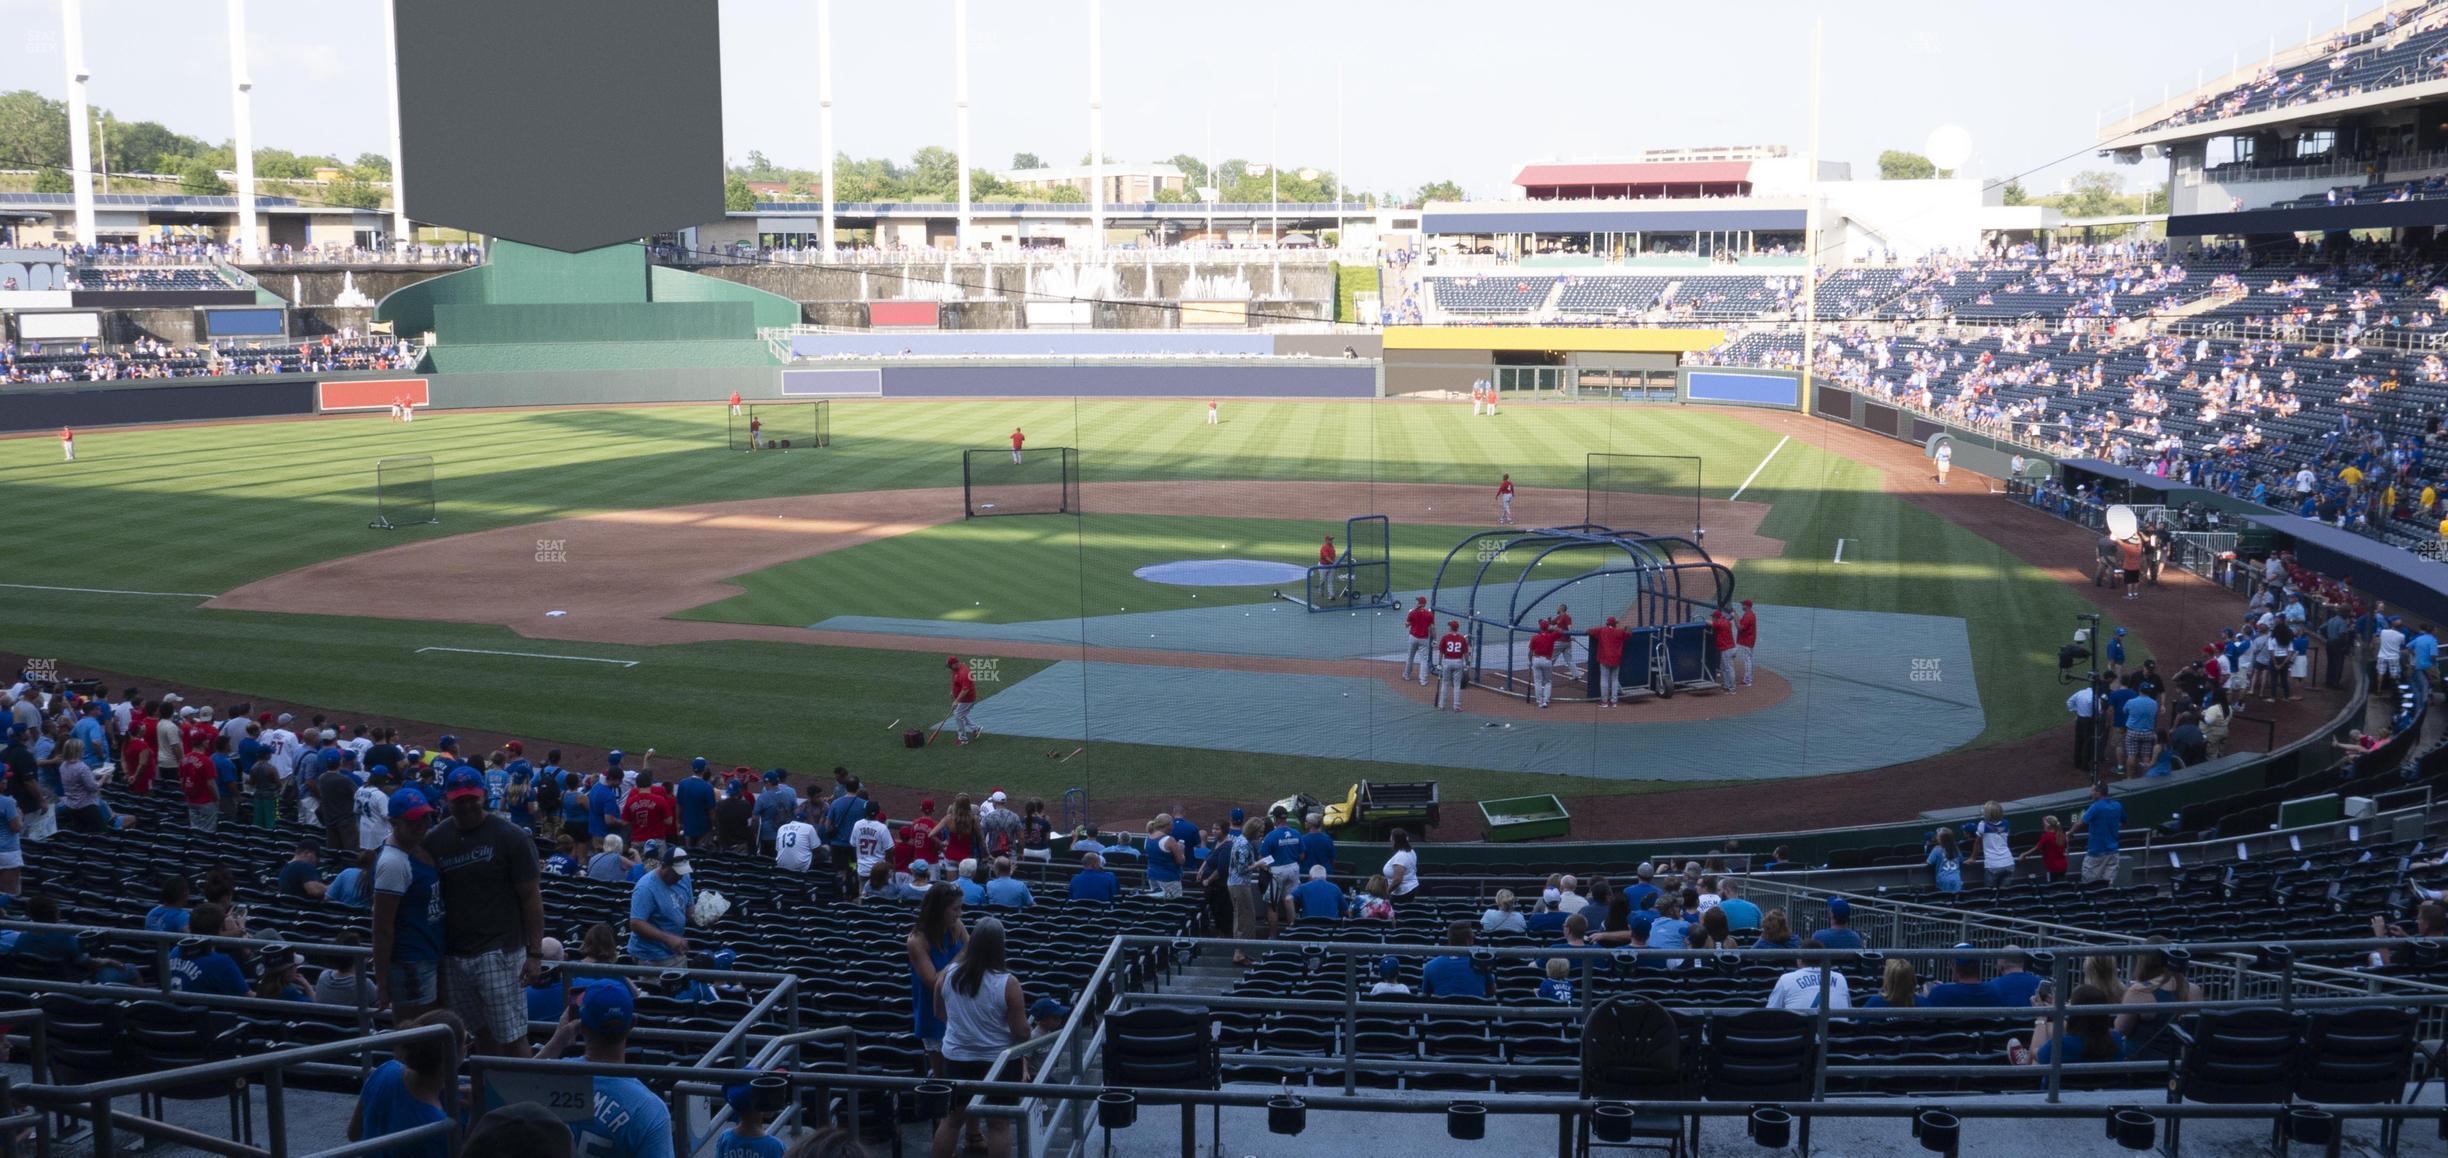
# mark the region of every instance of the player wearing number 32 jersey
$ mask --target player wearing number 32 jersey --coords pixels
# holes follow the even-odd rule
[[[1440,709],[1449,707],[1457,713],[1461,711],[1460,700],[1467,673],[1470,642],[1460,631],[1458,621],[1448,620],[1446,633],[1438,639],[1437,654],[1441,680],[1436,707]]]

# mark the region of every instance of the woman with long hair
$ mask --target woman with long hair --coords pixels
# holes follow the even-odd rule
[[[2082,969],[2081,984],[2092,986],[2107,994],[2120,994],[2125,991],[2126,985],[2118,970],[2116,957],[2105,954],[2085,957]]]
[[[967,793],[955,795],[950,811],[943,822],[935,828],[933,836],[940,859],[956,864],[976,857],[983,844],[982,832],[975,807]]]
[[[1934,870],[1935,886],[1939,892],[1950,894],[1960,893],[1962,886],[1962,855],[1952,828],[1941,826],[1932,837],[1925,862]]]
[[[1394,913],[1391,903],[1388,883],[1383,875],[1374,875],[1369,878],[1356,902],[1356,916],[1361,919],[1394,921]]]
[[[2142,1056],[2161,1056],[2168,1050],[2166,1030],[2175,1018],[2149,1009],[2163,1002],[2193,1002],[2205,999],[2201,988],[2189,980],[2189,954],[2161,949],[2167,938],[2155,934],[2146,940],[2151,947],[2138,956],[2135,976],[2124,992],[2120,1003],[2141,1008],[2138,1012],[2119,1014],[2115,1019],[2115,1029],[2129,1042],[2131,1051]]]
[[[1786,912],[1781,908],[1772,908],[1763,913],[1759,938],[1753,942],[1751,948],[1766,949],[1799,949],[1799,943],[1792,930]]]
[[[2108,1014],[2068,1014],[2066,1020],[2067,1062],[2110,1062],[2123,1060],[2131,1053],[2126,1037],[2114,1028]],[[2050,1065],[2057,1051],[2051,1017],[2044,1015],[2035,1020],[2030,1050],[2024,1050],[2019,1042],[2010,1042],[2009,1059],[2018,1064]],[[2068,999],[2069,1006],[2105,1005],[2115,1003],[2109,994],[2086,982],[2077,986]]]
[[[1725,948],[1733,947],[1729,920],[1719,907],[1711,907],[1702,912],[1699,920],[1691,933],[1694,947],[1703,947],[1701,938],[1706,937],[1706,947]]]
[[[1516,909],[1516,897],[1510,889],[1500,889],[1494,896],[1492,907],[1483,912],[1480,923],[1482,932],[1489,934],[1501,932],[1522,933],[1526,931],[1526,920]]]
[[[944,1076],[957,1081],[982,1081],[1001,1052],[1030,1037],[1022,985],[1008,970],[1005,927],[997,918],[981,919],[958,954],[942,970],[935,991],[933,1013],[943,1028],[940,1045]],[[952,1158],[969,1120],[967,1098],[958,1098],[934,1132],[933,1158]],[[991,1158],[1005,1158],[1011,1151],[1011,1122],[999,1118],[986,1126],[986,1148]],[[1014,1099],[998,1096],[987,1099],[991,1105],[1014,1105]]]
[[[914,1030],[926,1052],[930,1074],[941,1077],[944,1070],[943,1039],[946,1025],[939,1014],[935,995],[941,980],[941,971],[954,960],[970,937],[962,922],[962,894],[958,886],[940,882],[928,888],[905,944],[911,973]]]
[[[1418,887],[1418,859],[1405,829],[1395,828],[1389,834],[1390,855],[1382,870],[1393,898],[1411,895]]]
[[[1233,936],[1244,941],[1262,939],[1258,918],[1261,907],[1259,896],[1266,873],[1254,867],[1257,847],[1266,830],[1264,821],[1254,817],[1247,820],[1224,851],[1226,859],[1226,886],[1229,890],[1233,916]],[[1243,950],[1235,949],[1232,963],[1247,966],[1252,961]]]

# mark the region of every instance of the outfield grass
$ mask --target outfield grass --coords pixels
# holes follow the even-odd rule
[[[0,441],[0,504],[11,530],[7,583],[209,594],[338,555],[580,513],[821,492],[958,485],[958,448],[995,446],[1018,423],[1036,446],[1079,446],[1086,480],[1268,478],[1484,483],[1507,470],[1524,486],[1579,487],[1586,452],[1705,454],[1708,494],[1725,497],[1778,442],[1775,432],[1701,411],[1629,405],[1522,407],[1476,422],[1459,406],[1226,401],[1222,426],[1204,427],[1198,402],[1049,401],[833,404],[833,449],[752,455],[725,452],[722,406],[430,414],[405,427],[373,418],[84,433],[72,465],[43,437]],[[884,724],[940,707],[942,672],[918,656],[744,641],[646,649],[536,643],[494,626],[201,611],[195,599],[83,594],[0,587],[0,641],[26,654],[339,709],[796,768],[850,762],[883,782],[941,786],[954,759],[960,780],[1048,794],[1091,777],[1100,796],[1175,792],[1268,798],[1295,787],[1326,794],[1354,777],[1437,776],[1456,799],[1557,789],[1554,777],[1354,764],[1322,777],[1302,760],[1108,744],[1058,770],[1028,741],[980,745],[950,757],[902,750]],[[2052,654],[2080,600],[1998,547],[1875,490],[1875,472],[1794,441],[1777,454],[1742,497],[1774,505],[1761,532],[1788,542],[1786,557],[1740,564],[1742,593],[1769,602],[1962,616],[1970,625],[1992,742],[2058,723]],[[1129,560],[1184,557],[1173,538],[1211,554],[1217,541],[1304,559],[1327,523],[1157,519],[1174,529],[1134,545],[1127,516],[1097,517],[1073,551],[1068,590],[1056,570],[1027,576],[1011,551],[980,557],[996,536],[1067,536],[1064,520],[986,520],[868,546],[743,579],[746,596],[698,612],[804,623],[783,599],[792,585],[828,593],[827,613],[958,613],[958,575],[980,572],[1010,592],[990,613],[998,619],[1079,613],[1081,559],[1097,577],[1086,593],[1186,599],[1187,592],[1128,579]],[[373,457],[425,453],[436,458],[441,525],[371,531]],[[534,650],[646,660],[638,668],[414,652],[421,645]],[[1425,545],[1396,529],[1400,567],[1451,545],[1443,530]],[[1645,792],[1642,782],[1573,781],[1574,793]],[[870,551],[887,561],[863,583],[838,571]],[[949,559],[938,591],[914,586],[933,556]],[[1837,536],[1847,538],[1847,566],[1830,565]],[[1036,669],[1005,659],[1006,680]]]

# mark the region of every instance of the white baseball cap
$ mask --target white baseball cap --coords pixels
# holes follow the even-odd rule
[[[992,792],[988,798],[990,802],[1001,803],[1007,801],[1007,796],[1003,791],[998,789]]]

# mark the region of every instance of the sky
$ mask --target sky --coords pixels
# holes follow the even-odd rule
[[[1105,6],[1105,153],[1119,161],[1151,161],[1183,153],[1342,169],[1351,187],[1385,192],[1453,179],[1473,198],[1506,196],[1523,161],[1632,155],[1646,147],[1808,143],[1810,25],[1825,11],[1822,154],[1870,177],[1882,149],[1918,149],[1942,123],[1961,126],[1974,143],[1968,173],[2050,193],[2082,169],[2111,169],[2137,189],[2163,166],[2113,167],[2093,152],[2098,125],[2305,38],[2381,0],[2056,0],[1867,0],[1843,5],[1751,0],[1736,5],[1614,0],[1531,0],[1516,7],[1461,0],[1412,0],[1396,6],[1341,0],[1241,0],[1233,5],[1117,0]],[[380,0],[247,0],[257,145],[346,157],[388,149]],[[1002,168],[1021,150],[1067,166],[1088,151],[1087,0],[978,0],[970,15],[973,167]],[[833,10],[836,144],[851,155],[906,158],[921,145],[952,145],[952,0],[840,1]],[[214,141],[229,137],[226,6],[216,0],[84,0],[91,98],[124,119],[150,119]],[[721,0],[725,155],[740,161],[754,148],[783,165],[821,162],[815,110],[815,0]],[[1,0],[0,86],[64,96],[59,0]]]

